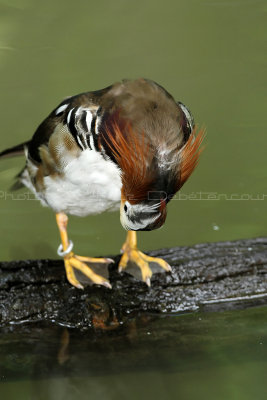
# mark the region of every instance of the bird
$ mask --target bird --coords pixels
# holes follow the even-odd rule
[[[77,277],[77,271],[85,275],[89,283],[111,288],[110,280],[99,271],[99,267],[106,267],[114,261],[109,258],[100,258],[80,256],[73,252],[73,242],[69,239],[67,229],[69,215],[84,216],[119,210],[121,224],[128,232],[121,250],[122,255],[118,267],[119,272],[126,271],[150,286],[153,272],[171,272],[171,267],[164,259],[148,256],[137,248],[137,231],[149,231],[159,228],[165,223],[167,212],[167,205],[187,180],[198,163],[206,130],[197,128],[190,110],[181,101],[176,101],[172,95],[159,84],[149,79],[141,78],[132,80],[125,79],[100,90],[86,92],[64,99],[39,126],[31,139],[16,146],[0,152],[0,158],[16,155],[26,155],[26,165],[17,176],[15,187],[26,186],[44,206],[48,206],[54,211],[61,239],[57,254],[63,258],[68,282],[76,288],[83,289],[83,285]]]

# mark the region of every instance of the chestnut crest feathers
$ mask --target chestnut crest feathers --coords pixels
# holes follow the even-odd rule
[[[122,196],[133,204],[147,199],[147,194],[153,184],[155,177],[155,171],[151,168],[153,163],[154,151],[146,139],[144,134],[135,134],[130,124],[115,117],[117,114],[110,119],[108,126],[106,123],[104,139],[122,172]]]
[[[122,198],[126,199],[132,204],[136,204],[143,201],[148,200],[148,193],[151,191],[166,192],[166,197],[171,198],[183,185],[192,173],[198,162],[199,156],[202,150],[201,145],[205,134],[202,128],[195,137],[196,128],[194,128],[185,144],[179,146],[172,143],[172,148],[169,154],[169,160],[166,160],[166,171],[162,167],[162,163],[158,154],[161,148],[160,142],[157,147],[149,139],[149,135],[144,132],[141,133],[135,132],[130,123],[118,117],[120,113],[116,112],[106,121],[103,136],[104,141],[121,170],[122,188]]]
[[[205,130],[201,128],[197,134],[197,128],[194,128],[188,140],[181,150],[180,153],[180,163],[179,167],[180,173],[179,184],[177,190],[179,190],[190,176],[194,170],[198,163],[200,155],[204,148],[201,146],[205,136]]]

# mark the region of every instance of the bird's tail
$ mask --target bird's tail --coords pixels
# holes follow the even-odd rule
[[[1,152],[0,153],[0,159],[12,157],[17,156],[21,156],[25,154],[25,149],[28,147],[29,141],[25,142],[24,142],[11,148],[9,148]],[[23,167],[23,168],[20,172],[15,178],[16,178],[16,182],[14,183],[10,189],[13,191],[13,190],[17,190],[24,186],[23,185],[20,179],[24,171],[25,167]]]
[[[0,158],[4,158],[16,156],[20,156],[24,154],[25,150],[25,147],[27,147],[29,143],[29,141],[28,141],[15,146],[11,148],[9,148],[1,152],[0,153]]]

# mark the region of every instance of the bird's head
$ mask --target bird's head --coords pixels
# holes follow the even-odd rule
[[[130,203],[130,201],[126,200],[122,194],[121,206],[120,211],[120,218],[122,226],[127,230],[142,231],[148,231],[153,230],[159,228],[164,224],[166,217],[167,213],[166,206],[166,199],[160,199],[160,201],[151,201],[147,200],[141,201],[137,203]]]
[[[122,184],[121,196],[120,219],[123,227],[127,230],[144,231],[153,230],[159,228],[164,224],[167,213],[167,204],[189,177],[197,164],[204,133],[202,129],[197,135],[191,115],[184,105],[173,101],[174,105],[177,109],[177,114],[165,112],[160,115],[156,114],[154,119],[144,117],[142,127],[134,122],[142,118],[127,119],[119,112],[115,112],[106,119],[104,133],[104,141],[106,152],[120,168]]]

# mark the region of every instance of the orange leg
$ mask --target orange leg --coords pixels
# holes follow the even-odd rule
[[[135,231],[129,231],[127,234],[126,240],[122,247],[122,256],[119,265],[119,272],[125,270],[131,274],[136,277],[141,274],[141,278],[149,287],[151,284],[150,280],[154,270],[154,272],[171,272],[171,267],[167,262],[162,259],[149,256],[146,255],[137,249],[137,235]],[[136,271],[136,267],[140,271]],[[153,265],[155,266],[153,269]],[[152,263],[152,265],[149,264]]]
[[[58,254],[62,256],[64,259],[66,274],[68,281],[74,286],[78,288],[83,289],[83,287],[76,277],[74,272],[74,268],[80,271],[94,284],[102,285],[111,288],[111,286],[108,280],[95,272],[93,271],[94,264],[108,264],[115,261],[108,258],[101,258],[83,257],[76,255],[72,252],[72,242],[68,240],[67,229],[68,218],[66,214],[62,213],[56,213],[56,219],[60,234],[61,238],[62,245],[58,248]],[[92,264],[90,268],[86,263]]]

